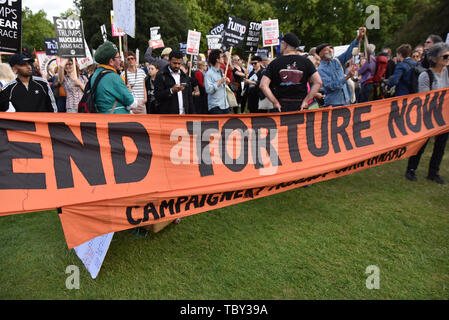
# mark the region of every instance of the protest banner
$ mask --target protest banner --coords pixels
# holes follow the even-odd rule
[[[89,49],[86,41],[84,40],[86,51],[85,53],[86,57],[84,58],[77,58],[77,60],[80,70],[84,69],[88,67],[94,63],[94,60],[92,55]]]
[[[269,46],[275,46],[279,45],[280,41],[279,40],[279,26],[278,19],[272,19],[274,20],[269,19],[271,20],[266,20],[262,21],[262,31],[263,45],[264,47]]]
[[[113,24],[125,33],[124,37],[127,34],[134,38],[135,38],[135,0],[113,0]]]
[[[162,37],[160,33],[160,26],[150,27],[150,44],[153,49],[161,48],[165,47]]]
[[[149,117],[124,115],[36,113],[0,113],[0,199],[6,199],[0,207],[0,216],[61,208],[60,217],[68,247],[72,248],[104,234],[171,220],[274,194],[310,184],[335,178],[414,155],[428,138],[449,131],[449,101],[447,88],[438,90],[348,106],[286,113],[229,115],[216,117],[208,115],[153,115]]]
[[[259,45],[260,38],[262,26],[262,24],[257,22],[250,22],[249,24],[247,36],[246,41],[246,52],[251,54],[256,53]]]
[[[222,43],[222,36],[220,35],[207,35],[206,38],[207,38],[208,48],[210,50],[216,50],[221,49]]]
[[[100,27],[104,43],[105,42],[108,40],[107,37],[107,32],[106,27],[103,23],[103,25],[100,26],[102,27]]]
[[[57,39],[55,38],[46,38],[44,39],[45,43],[45,50],[46,54],[50,56],[59,54],[58,53],[58,48]]]
[[[223,22],[217,25],[210,30],[209,35],[219,35],[223,36],[225,27],[225,23]]]
[[[73,18],[66,19],[58,17],[54,17],[54,25],[56,36],[58,48],[58,56],[65,58],[82,58],[86,57],[83,27],[81,19]]]
[[[199,53],[200,44],[201,36],[201,32],[199,32],[192,30],[188,30],[187,46],[186,50],[187,54],[194,55],[198,55]]]
[[[230,15],[224,29],[223,40],[223,44],[224,44],[230,47],[239,47],[239,48],[243,46],[245,36],[247,28],[247,22],[239,18],[234,17]]]
[[[223,41],[222,45],[229,46],[230,48],[230,56],[232,56],[232,51],[234,47],[241,48],[243,45],[246,32],[247,28],[247,22],[244,20],[229,15],[227,24],[225,26],[223,37]],[[227,75],[227,73],[231,59],[228,59],[224,74]]]
[[[187,43],[179,43],[180,53],[181,51],[184,55],[187,54]]]
[[[114,13],[112,9],[110,12],[111,19],[111,23],[112,35],[114,37],[123,37],[125,34],[125,32],[124,32],[114,25],[113,21],[114,17]]]
[[[21,52],[22,48],[21,46],[22,36],[22,0],[4,0],[0,2],[0,52],[11,53],[16,53]]]
[[[58,65],[57,56],[53,55],[47,55],[47,53],[43,51],[38,51],[40,52],[35,52],[35,55],[38,62],[40,71],[44,79],[47,79],[48,72],[49,73],[54,76],[54,71],[56,66]]]

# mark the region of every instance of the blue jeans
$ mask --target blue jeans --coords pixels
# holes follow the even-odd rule
[[[218,107],[215,107],[209,110],[210,115],[211,114],[230,114],[231,112],[229,108],[227,109],[222,109]]]

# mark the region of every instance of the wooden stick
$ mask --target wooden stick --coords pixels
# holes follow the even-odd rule
[[[124,60],[125,78],[125,84],[128,85],[128,75],[127,77],[128,71],[127,73],[128,65],[127,59],[128,57],[128,43],[127,34],[125,34],[124,37],[124,56],[125,54]]]
[[[233,48],[231,45],[230,50],[230,52],[227,64],[225,71],[224,77],[225,76],[226,78],[227,74],[227,73],[229,66],[232,56],[232,52]]]
[[[189,77],[191,77],[191,72],[193,65],[193,53],[191,56],[191,62],[190,60],[191,64],[189,70]]]

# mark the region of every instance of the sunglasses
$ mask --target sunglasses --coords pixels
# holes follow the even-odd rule
[[[253,62],[250,64],[255,65],[259,62]]]
[[[448,60],[449,58],[449,54],[445,54],[447,55],[443,55],[442,57],[444,60]]]
[[[135,58],[133,57],[128,57],[127,60],[135,60]]]

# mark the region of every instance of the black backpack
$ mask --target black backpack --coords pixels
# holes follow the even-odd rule
[[[416,65],[415,66],[404,60],[404,62],[408,64],[410,66],[411,70],[410,81],[409,85],[409,89],[410,93],[417,93],[419,88],[418,81],[419,76],[422,72],[426,71],[426,68],[425,68],[419,63]]]
[[[114,73],[110,70],[106,69],[100,72],[95,80],[93,86],[91,86],[91,81],[92,75],[89,79],[85,87],[84,93],[78,105],[78,113],[98,113],[98,109],[95,103],[95,97],[96,89],[100,80],[101,80],[103,76],[109,73]]]

